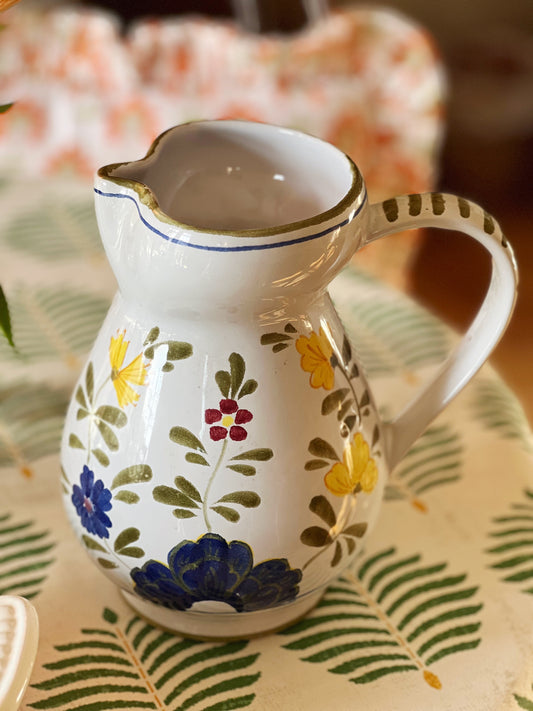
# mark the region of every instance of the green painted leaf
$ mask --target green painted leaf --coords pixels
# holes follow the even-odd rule
[[[12,331],[11,318],[7,300],[1,286],[0,287],[0,330],[11,347],[14,348],[13,334]]]
[[[267,461],[273,457],[273,450],[266,448],[259,448],[257,449],[252,449],[235,456],[231,458],[231,461],[240,460]]]
[[[121,486],[149,482],[152,478],[152,471],[150,466],[141,464],[137,464],[126,468],[120,471],[115,477],[112,482],[111,487],[112,490]]]
[[[313,459],[315,460],[310,460],[305,464],[304,469],[308,471],[312,471],[329,466],[331,466],[329,462],[325,460],[317,459]]]
[[[143,346],[148,346],[146,345],[152,344],[157,340],[160,334],[160,329],[156,326],[151,329],[148,334],[143,344]]]
[[[256,474],[256,468],[250,465],[234,464],[236,465],[227,465],[227,468],[241,474],[245,476],[252,476]]]
[[[533,711],[533,696],[529,699],[523,696],[518,694],[514,694],[514,697],[517,703],[520,708],[526,711]],[[533,686],[532,689],[533,692]]]
[[[9,102],[11,103],[8,103],[0,105],[0,114],[6,113],[14,104],[14,102]]]
[[[106,446],[113,452],[119,450],[119,441],[116,435],[110,427],[106,423],[99,419],[96,423],[97,428],[99,431]]]
[[[105,467],[109,466],[110,462],[109,457],[100,449],[92,449],[91,452],[96,458],[101,465]]]
[[[170,430],[169,436],[172,441],[179,445],[206,453],[206,451],[203,445],[195,435],[187,429],[182,427],[176,426]]]
[[[342,529],[342,534],[359,538],[363,537],[366,532],[368,525],[366,522],[361,522],[349,526]]]
[[[125,413],[117,407],[106,405],[99,407],[96,412],[96,416],[113,426],[120,428],[124,427],[127,423],[128,419]]]
[[[322,547],[333,542],[333,540],[330,535],[329,530],[316,526],[312,526],[303,531],[300,537],[301,542],[305,545],[316,547]]]
[[[168,505],[173,506],[197,509],[199,508],[198,504],[190,497],[186,495],[186,494],[171,487],[161,485],[155,487],[153,491],[153,497],[155,501]]]
[[[231,380],[230,387],[230,397],[235,398],[240,387],[241,387],[244,377],[246,368],[244,360],[240,354],[234,352],[229,356],[230,370],[230,376]]]
[[[75,434],[71,433],[69,436],[69,446],[73,448],[81,449],[85,449],[84,445],[79,438]]]
[[[114,496],[114,500],[122,501],[127,504],[135,504],[140,501],[140,497],[137,493],[127,490],[121,490]]]
[[[278,344],[278,343],[292,340],[292,336],[288,335],[285,333],[279,333],[273,332],[271,333],[263,334],[260,339],[260,343],[263,345],[269,345]]]
[[[85,381],[85,385],[89,403],[93,403],[94,391],[94,374],[93,363],[89,362],[86,370]]]
[[[78,403],[86,410],[88,409],[88,406],[83,389],[80,384],[77,389],[76,392],[75,398]]]
[[[342,547],[339,541],[337,540],[335,544],[334,556],[333,557],[330,562],[330,567],[335,567],[341,561],[342,555]]]
[[[229,507],[216,505],[209,507],[214,511],[227,520],[231,522],[237,522],[240,518],[240,514],[235,510]]]
[[[209,466],[209,463],[203,456],[196,452],[188,452],[185,456],[186,461],[204,466]]]
[[[284,328],[284,331],[288,333],[295,334],[297,333],[297,329],[290,323],[287,323]]]
[[[202,503],[202,498],[199,492],[195,486],[189,481],[185,478],[181,476],[177,476],[175,479],[175,483],[176,487],[189,497],[197,502]]]
[[[125,556],[136,558],[141,558],[145,556],[145,553],[143,549],[139,547],[130,546],[122,549],[119,551],[120,555]]]
[[[168,373],[174,370],[174,366],[172,363],[168,362],[166,362],[162,367],[162,372]]]
[[[342,359],[344,364],[347,365],[350,361],[352,357],[352,350],[350,342],[346,335],[345,335],[343,339],[342,352]]]
[[[220,498],[217,503],[235,503],[247,508],[253,508],[259,506],[261,502],[260,496],[251,491],[240,491],[227,494]]]
[[[340,461],[338,455],[330,444],[324,440],[320,438],[314,438],[309,444],[308,451],[313,455],[317,457],[322,458],[328,459],[336,461]]]
[[[88,411],[81,408],[77,409],[76,418],[79,422],[89,416],[89,412]]]
[[[238,399],[254,393],[257,390],[258,386],[257,380],[249,379],[244,383],[238,394]]]
[[[193,352],[193,348],[190,343],[175,341],[169,341],[168,344],[167,361],[173,361],[186,359],[192,356]]]
[[[247,707],[254,701],[255,695],[251,689],[261,674],[253,668],[259,657],[258,653],[247,653],[248,642],[204,643],[180,638],[162,631],[145,622],[135,615],[123,622],[113,610],[105,608],[102,616],[103,622],[99,627],[82,629],[76,639],[55,646],[55,658],[48,662],[39,682],[31,685],[25,698],[28,707],[38,709],[62,709],[83,708],[89,711],[102,711],[112,707],[129,708],[178,709],[200,708],[204,711],[225,711]]]
[[[123,530],[117,537],[114,544],[114,551],[120,553],[122,549],[126,547],[132,543],[138,541],[140,537],[140,533],[139,529],[132,527]]]
[[[110,560],[103,558],[98,558],[97,560],[100,565],[105,569],[114,569],[118,567],[118,565],[114,562]]]
[[[153,360],[155,353],[155,346],[151,345],[153,346],[148,346],[144,351],[144,357],[149,360]]]
[[[178,508],[173,510],[173,515],[177,518],[182,519],[191,518],[196,516],[196,512],[186,509],[180,509]]]
[[[231,377],[229,372],[225,371],[218,371],[215,375],[215,380],[224,398],[228,398],[229,396],[231,384]]]
[[[387,675],[408,672],[421,673],[421,680],[435,688],[441,688],[439,677],[427,668],[449,655],[456,655],[476,648],[481,642],[479,613],[483,604],[465,605],[464,601],[476,596],[478,588],[466,585],[466,575],[444,575],[447,563],[425,565],[420,555],[399,556],[393,547],[359,560],[357,569],[331,586],[315,610],[305,618],[280,633],[287,641],[284,648],[303,652],[302,660],[314,664],[325,664],[330,673],[349,676],[350,681],[357,684],[371,683]],[[340,555],[336,546],[332,562]]]
[[[273,352],[276,353],[280,352],[284,350],[289,347],[289,343],[279,343],[275,345],[274,345],[272,349]]]
[[[339,422],[343,420],[348,413],[352,407],[354,403],[353,399],[349,398],[343,403],[337,414],[337,418]]]
[[[350,392],[348,388],[343,388],[335,391],[326,396],[322,403],[321,414],[325,416],[336,410],[340,410],[339,409],[349,392]]]
[[[82,536],[82,540],[84,544],[87,548],[91,550],[95,550],[100,552],[107,553],[106,548],[100,544],[97,540],[87,535],[83,534]]]
[[[486,429],[495,431],[504,438],[518,441],[524,449],[529,452],[533,451],[533,440],[529,423],[521,404],[504,383],[494,379],[476,379],[474,386],[471,407],[474,417],[480,421]]]
[[[309,509],[318,516],[331,528],[335,526],[337,521],[336,515],[329,501],[322,494],[317,496],[313,497],[309,505]]]

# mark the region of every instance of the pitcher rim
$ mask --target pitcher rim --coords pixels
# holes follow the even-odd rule
[[[327,141],[306,132],[274,124],[243,119],[217,119],[213,120],[196,120],[175,125],[161,133],[154,139],[145,155],[141,159],[113,163],[100,167],[96,173],[98,177],[135,192],[141,203],[147,206],[158,220],[173,226],[195,233],[244,238],[264,237],[295,232],[325,223],[342,214],[362,196],[365,201],[366,195],[363,177],[355,162],[343,151]],[[304,219],[264,228],[240,229],[236,230],[226,229],[202,228],[174,219],[161,208],[153,190],[145,183],[139,180],[110,175],[113,171],[122,167],[144,162],[154,154],[165,137],[170,133],[189,126],[200,125],[215,125],[220,123],[251,124],[261,125],[299,136],[303,136],[319,143],[328,145],[347,160],[351,175],[350,186],[341,199],[328,209]]]

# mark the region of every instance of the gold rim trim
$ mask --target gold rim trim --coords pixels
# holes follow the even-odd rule
[[[326,222],[342,214],[362,196],[364,201],[364,184],[362,176],[356,165],[350,157],[332,144],[328,144],[342,155],[348,162],[351,171],[352,179],[350,187],[342,199],[329,209],[309,218],[268,228],[263,228],[236,230],[200,228],[194,225],[187,224],[173,218],[162,210],[152,189],[146,184],[137,180],[112,176],[112,172],[122,167],[141,164],[154,155],[163,139],[172,132],[178,131],[182,127],[201,125],[211,125],[225,122],[226,120],[216,121],[193,121],[175,126],[160,134],[152,143],[144,157],[139,160],[109,164],[98,169],[97,176],[119,186],[136,192],[141,203],[147,206],[160,221],[185,230],[198,233],[232,237],[265,237],[294,232]],[[326,142],[310,134],[271,124],[264,124],[271,128],[280,129],[298,135],[303,135],[309,138],[322,143]],[[237,119],[228,119],[228,123],[262,124],[255,122]]]

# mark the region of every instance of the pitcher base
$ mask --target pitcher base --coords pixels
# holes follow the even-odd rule
[[[247,639],[272,633],[290,625],[306,615],[319,601],[323,594],[323,590],[291,603],[275,608],[261,611],[238,613],[218,613],[173,610],[142,599],[131,593],[122,590],[121,592],[125,600],[138,614],[149,622],[175,634],[204,641],[227,641],[241,639]]]

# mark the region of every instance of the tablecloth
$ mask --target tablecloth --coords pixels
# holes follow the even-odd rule
[[[157,629],[136,616],[110,581],[91,563],[69,527],[62,505],[58,447],[67,400],[116,287],[96,232],[91,189],[85,184],[4,180],[0,182],[0,269],[3,286],[11,303],[17,354],[0,344],[0,592],[29,597],[38,611],[41,629],[37,659],[22,708],[94,711],[121,708],[215,711],[243,708],[259,711],[510,711],[533,709],[533,446],[528,424],[516,398],[488,365],[422,436],[390,478],[378,525],[352,568],[330,587],[316,610],[281,633],[249,641],[210,643],[187,640]],[[457,337],[418,305],[353,267],[336,278],[331,291],[360,355],[385,417],[397,411],[443,359]]]

